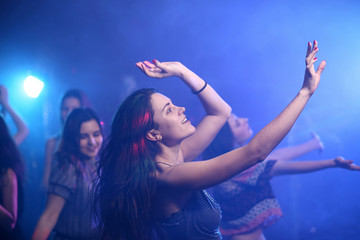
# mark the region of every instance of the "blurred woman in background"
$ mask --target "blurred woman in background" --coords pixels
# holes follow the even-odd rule
[[[0,116],[0,235],[1,239],[23,239],[19,225],[17,223],[20,216],[23,211],[24,200],[23,191],[24,170],[24,166],[22,162],[21,156],[13,139],[9,132],[3,117]]]
[[[48,193],[48,197],[46,207],[39,220],[33,235],[33,239],[46,239],[54,229],[55,235],[55,239],[91,239],[92,229],[93,228],[90,214],[89,197],[90,186],[95,174],[95,162],[103,141],[103,134],[99,118],[93,110],[85,108],[77,108],[72,111],[66,119],[62,134],[60,145],[55,155],[55,160],[50,179]]]
[[[5,86],[0,85],[0,104],[2,107],[2,112],[4,116],[8,113],[13,121],[17,130],[16,132],[12,137],[9,131],[4,118],[0,115],[0,235],[1,239],[23,239],[22,231],[18,223],[23,211],[24,205],[24,191],[23,187],[25,175],[25,169],[20,152],[17,147],[19,145],[23,142],[29,133],[29,131],[25,123],[13,109],[9,103],[8,98],[8,92]]]
[[[270,226],[274,223],[282,216],[282,212],[277,200],[271,188],[270,181],[273,176],[288,174],[295,174],[311,172],[329,168],[343,168],[351,170],[360,170],[360,167],[353,164],[352,160],[345,160],[341,157],[337,157],[333,159],[314,161],[305,161],[289,162],[289,161],[314,150],[323,150],[323,145],[318,136],[313,133],[313,138],[305,143],[286,148],[282,148],[275,151],[268,156],[265,161],[255,165],[225,182],[212,188],[213,195],[220,205],[222,210],[221,231],[224,237],[234,240],[265,240],[263,233],[263,228]],[[244,146],[248,140],[252,137],[252,130],[246,118],[239,118],[233,113],[224,126],[203,154],[203,159],[212,159],[236,148]]]
[[[64,125],[66,118],[71,111],[77,108],[91,108],[91,105],[87,97],[84,92],[78,89],[71,89],[66,91],[64,95],[62,96],[60,104],[60,114],[61,128]],[[53,155],[57,148],[60,140],[61,135],[61,131],[57,134],[51,138],[46,141],[45,152],[45,161],[43,179],[43,186],[47,189],[49,182],[50,173],[51,173]]]

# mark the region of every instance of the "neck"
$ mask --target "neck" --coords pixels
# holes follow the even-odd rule
[[[159,143],[160,145],[161,151],[156,157],[156,162],[161,162],[166,163],[172,165],[177,165],[184,162],[183,156],[181,151],[180,144],[175,145],[170,147],[165,145],[161,143]]]

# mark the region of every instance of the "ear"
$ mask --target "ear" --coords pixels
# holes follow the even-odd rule
[[[148,131],[146,135],[146,138],[151,141],[158,141],[162,140],[162,137],[159,131],[157,130],[151,129],[153,130]]]

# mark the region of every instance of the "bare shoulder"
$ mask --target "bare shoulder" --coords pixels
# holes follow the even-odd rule
[[[9,179],[17,178],[16,177],[16,175],[14,171],[10,168],[8,168],[7,173],[6,173]]]

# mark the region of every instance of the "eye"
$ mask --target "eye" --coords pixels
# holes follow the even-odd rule
[[[80,139],[86,139],[87,137],[87,135],[85,134],[80,134]]]
[[[172,112],[172,108],[170,106],[167,111],[167,113],[168,113]]]
[[[94,134],[94,137],[97,137],[101,135],[100,131],[95,131],[97,132],[94,132],[93,136]]]

